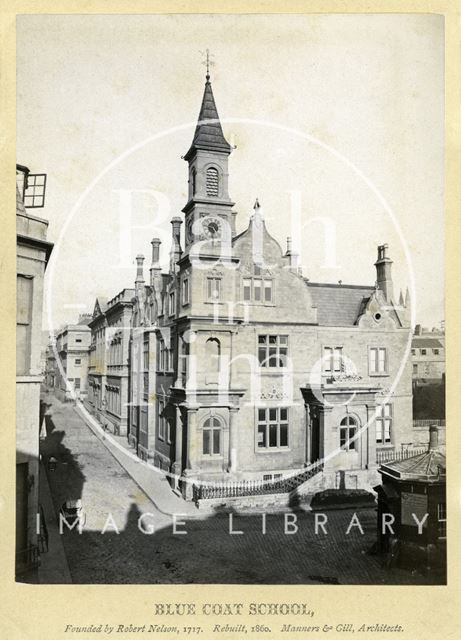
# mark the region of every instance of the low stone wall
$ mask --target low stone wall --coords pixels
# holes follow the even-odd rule
[[[413,429],[413,445],[416,447],[427,447],[429,443],[429,427],[425,425],[421,426],[414,424]],[[438,439],[439,445],[445,446],[446,442],[446,426],[438,426]]]
[[[211,511],[259,511],[272,510],[276,508],[289,508],[291,499],[289,494],[269,494],[267,495],[260,495],[248,496],[205,499],[198,501],[197,506],[200,510]]]

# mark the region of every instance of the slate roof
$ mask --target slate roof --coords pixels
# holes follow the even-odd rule
[[[310,292],[314,306],[318,308],[318,324],[321,326],[354,326],[359,316],[364,310],[365,306],[375,289],[373,286],[347,285],[316,283],[305,281]]]
[[[394,477],[423,480],[435,480],[440,478],[440,476],[445,474],[446,470],[446,455],[439,449],[435,448],[421,454],[402,460],[386,463],[381,466],[382,471]]]
[[[210,81],[207,79],[197,125],[192,143],[190,149],[184,157],[187,161],[196,149],[204,149],[224,152],[229,154],[231,151],[231,147],[224,137],[216,106]],[[206,122],[210,120],[214,120],[214,122]]]
[[[430,338],[432,337],[415,337],[412,341],[412,347],[421,348],[444,348],[442,343],[436,337]]]

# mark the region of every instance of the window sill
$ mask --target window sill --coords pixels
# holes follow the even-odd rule
[[[388,377],[390,376],[389,372],[373,372],[375,373],[370,372],[369,375],[371,377]]]
[[[256,448],[256,453],[261,453],[265,454],[270,453],[278,453],[291,452],[291,449],[288,447],[273,447],[269,448]]]
[[[43,378],[42,374],[31,375],[25,374],[17,374],[16,377],[16,382],[22,382],[26,383],[41,382]]]
[[[257,307],[274,307],[277,305],[273,302],[259,302],[255,301],[241,300],[240,303],[241,304]]]

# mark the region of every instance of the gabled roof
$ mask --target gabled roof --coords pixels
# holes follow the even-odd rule
[[[317,317],[319,326],[354,326],[358,318],[362,313],[366,303],[375,290],[374,286],[367,286],[320,283],[305,282],[311,294],[313,306],[317,308]]]
[[[99,296],[96,299],[93,314],[93,319],[97,317],[105,312],[107,308],[107,297]]]
[[[192,155],[195,150],[200,149],[216,151],[231,154],[231,147],[224,137],[216,106],[210,81],[207,75],[207,79],[197,125],[191,146],[184,158],[188,160]]]

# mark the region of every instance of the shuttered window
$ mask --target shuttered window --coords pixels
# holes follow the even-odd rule
[[[18,274],[17,279],[17,335],[16,342],[17,346],[16,359],[16,375],[25,375],[29,373],[31,366],[31,339],[32,317],[32,306],[33,278]]]
[[[215,167],[211,167],[207,169],[206,176],[206,190],[207,196],[213,197],[217,197],[219,194],[219,176],[218,171]]]

